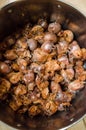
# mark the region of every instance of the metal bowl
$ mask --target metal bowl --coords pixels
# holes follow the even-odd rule
[[[9,35],[10,34],[14,31],[21,27],[29,21],[33,22],[34,23],[37,21],[38,17],[46,17],[48,20],[53,21],[57,21],[61,23],[64,29],[70,29],[74,32],[76,41],[79,41],[80,46],[86,48],[86,18],[78,11],[70,6],[58,1],[54,0],[40,0],[42,1],[36,0],[10,0],[10,2],[7,0],[2,0],[0,3],[0,9],[1,7],[0,14],[0,40],[3,40],[5,36]],[[78,93],[77,94],[76,98],[72,101],[72,105],[69,110],[62,112],[58,112],[52,116],[50,117],[45,117],[39,116],[32,119],[25,116],[19,115],[14,112],[4,103],[0,103],[0,120],[16,128],[23,130],[50,130],[65,129],[69,127],[73,124],[74,124],[80,119],[85,116],[86,112],[86,87]]]

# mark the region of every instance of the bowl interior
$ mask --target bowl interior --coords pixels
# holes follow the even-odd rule
[[[58,1],[54,0],[40,0],[42,1],[36,0],[22,0],[21,1],[12,3],[6,6],[0,10],[0,40],[2,41],[4,38],[6,36],[17,30],[17,29],[22,27],[22,26],[30,21],[30,22],[35,23],[39,17],[45,17],[49,20],[48,21],[54,22],[52,21],[57,21],[61,23],[64,29],[71,29],[74,33],[75,34],[75,38],[79,43],[81,47],[85,47],[86,49],[86,18],[78,11],[70,6]],[[86,99],[85,101],[86,95],[86,87],[78,93],[76,97],[76,99],[74,99],[71,107],[70,110],[62,112],[58,112],[52,116],[50,117],[45,117],[39,116],[32,119],[27,117],[27,116],[18,115],[14,112],[4,103],[0,103],[0,120],[12,126],[22,130],[55,130],[67,127],[71,126],[70,125],[78,120],[86,114]]]

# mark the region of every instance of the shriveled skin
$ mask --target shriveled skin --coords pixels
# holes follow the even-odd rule
[[[30,33],[30,34],[34,35],[38,35],[44,31],[44,29],[39,25],[34,26],[31,30]]]
[[[11,87],[11,83],[7,80],[3,78],[0,78],[0,99],[3,99],[3,96],[8,93]]]
[[[74,72],[73,68],[68,68],[70,69],[62,70],[61,69],[61,74],[64,80],[64,81],[69,83],[73,78],[74,76]]]
[[[45,65],[46,73],[50,73],[51,72],[52,73],[57,70],[57,71],[60,70],[60,67],[57,61],[58,60],[50,60],[46,62]]]
[[[36,63],[32,63],[30,67],[33,71],[35,73],[42,74],[43,72],[44,74],[45,68],[44,64],[40,64],[40,65]]]
[[[28,110],[28,114],[31,116],[35,116],[39,114],[40,114],[41,111],[38,106],[32,105],[34,106],[31,106]]]
[[[43,63],[47,60],[48,56],[49,55],[40,48],[36,48],[38,49],[34,50],[33,55],[33,61],[39,63]]]
[[[76,91],[83,88],[84,86],[84,82],[81,81],[77,79],[73,81],[68,85],[68,89],[71,91]]]
[[[28,69],[26,73],[22,78],[22,79],[25,83],[26,84],[27,84],[34,81],[34,75],[33,71],[29,70]]]
[[[60,103],[58,106],[58,111],[62,111],[66,110],[66,107],[70,107],[72,105],[68,102],[64,102],[66,103]]]
[[[57,45],[57,52],[60,56],[61,55],[65,53],[67,53],[68,43],[65,41],[60,41]]]
[[[65,30],[63,33],[64,39],[68,42],[70,43],[73,39],[74,36],[72,31],[70,30]]]
[[[54,103],[56,102],[49,100],[51,101],[47,101],[43,104],[42,108],[44,112],[45,115],[46,113],[46,115],[50,116],[55,113],[58,109],[58,106]]]
[[[11,66],[14,71],[19,71],[19,66],[16,62],[11,65]]]
[[[62,69],[67,68],[68,64],[69,66],[69,61],[67,55],[58,55],[58,59],[60,66]]]
[[[28,37],[31,38],[35,39],[37,41],[41,44],[45,41],[43,40],[44,36],[44,28],[43,27],[39,25],[37,25],[33,26],[33,27],[29,32]]]
[[[69,43],[73,40],[74,36],[72,31],[70,30],[63,30],[65,31],[61,30],[58,34],[59,38],[60,36],[59,40],[61,41],[65,41]]]
[[[7,77],[12,84],[15,84],[19,82],[20,81],[22,77],[22,73],[20,72],[12,72],[8,74]]]
[[[86,49],[84,48],[81,49],[82,56],[82,60],[86,60]]]
[[[45,88],[41,91],[42,97],[43,99],[47,99],[49,95],[49,90],[47,86],[46,88]]]
[[[75,41],[73,41],[69,46],[69,51],[70,49],[69,54],[71,54],[73,58],[80,59],[82,57],[82,53],[80,48],[77,42]]]
[[[32,82],[27,84],[28,92],[33,90],[35,86],[35,82]]]
[[[19,109],[22,105],[22,102],[20,98],[16,96],[13,96],[12,100],[9,102],[9,106],[15,111]]]
[[[37,35],[33,38],[37,41],[39,42],[37,43],[43,44],[44,40],[44,33],[41,33]]]
[[[30,51],[28,50],[27,50],[20,48],[21,49],[17,49],[16,52],[19,58],[26,58],[30,59],[31,57]]]
[[[48,81],[42,81],[44,82],[40,81],[40,78],[37,78],[36,80],[36,84],[40,91],[41,91],[45,88],[48,87],[49,83]]]
[[[75,74],[76,78],[77,78],[82,75],[84,74],[84,68],[81,66],[77,65],[76,67],[75,65],[76,76]]]
[[[86,77],[86,71],[84,67],[85,67],[83,62],[79,60],[79,62],[78,60],[74,68],[76,73],[75,74],[75,78],[80,80],[81,81],[85,83]]]
[[[33,92],[31,91],[28,92],[28,98],[32,101],[30,102],[34,102],[33,103],[39,99],[40,99],[40,96],[41,94],[38,88],[36,88],[36,90],[35,88]]]
[[[69,103],[71,100],[73,96],[70,92],[65,92],[59,91],[56,96],[55,100],[58,102],[65,103]]]
[[[18,113],[23,114],[28,110],[28,106],[22,106],[18,111]]]
[[[61,87],[60,84],[57,83],[53,81],[52,80],[50,88],[52,93],[57,93],[57,92],[61,91]]]
[[[19,70],[22,72],[24,72],[26,70],[28,63],[25,59],[21,58],[18,58],[17,61],[17,65],[19,66]]]
[[[19,95],[23,95],[27,93],[27,89],[25,85],[19,84],[18,86],[14,87],[14,94],[18,96]]]
[[[22,105],[27,106],[28,107],[32,102],[29,96],[28,95],[28,94],[24,95],[23,95],[19,97],[21,101]]]
[[[25,38],[20,38],[20,39],[16,41],[15,48],[19,48],[26,49],[28,48],[27,39]]]
[[[5,58],[9,60],[14,60],[18,57],[16,53],[15,49],[11,49],[13,50],[7,50],[4,55]]]
[[[43,19],[42,16],[39,20],[38,18],[37,24],[33,24],[29,23],[26,25],[21,29],[4,39],[0,44],[0,100],[2,101],[6,101],[11,108],[18,113],[22,114],[27,114],[31,117],[39,115],[43,115],[50,116],[54,114],[58,111],[62,111],[67,110],[67,108],[71,107],[72,102],[71,102],[73,98],[75,98],[77,92],[78,92],[85,87],[86,79],[86,49],[84,48],[80,48],[79,43],[74,39],[75,37],[72,31],[68,29],[64,30],[60,23],[59,23],[55,21],[51,23],[48,22],[45,15]]]
[[[52,79],[54,82],[59,83],[63,81],[63,79],[62,75],[56,74],[55,75]]]

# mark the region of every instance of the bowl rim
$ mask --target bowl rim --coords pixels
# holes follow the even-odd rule
[[[25,0],[9,0],[11,1],[7,0],[2,0],[1,3],[3,4],[0,4],[0,9],[2,9],[8,5],[12,3],[22,1],[27,1]],[[74,122],[65,127],[64,127],[60,129],[57,130],[65,130],[73,126],[78,123],[84,118],[86,117],[86,113],[83,115],[78,119]],[[67,5],[74,9],[79,13],[85,18],[86,18],[86,16],[82,13],[84,12],[79,11],[79,10],[68,3],[62,0],[55,0],[57,1],[65,4],[66,5]],[[0,122],[6,125],[7,126],[12,128],[13,129],[17,130],[17,128],[15,128],[11,125],[4,122],[0,120]]]

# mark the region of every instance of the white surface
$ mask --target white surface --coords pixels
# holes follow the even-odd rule
[[[81,12],[86,16],[86,0],[58,0],[64,2],[72,6],[77,9]]]
[[[86,16],[86,0],[58,0],[64,2],[74,7],[75,8],[76,8]],[[17,129],[13,129],[12,127],[10,127],[7,125],[1,122],[0,123],[0,130],[15,130]]]

